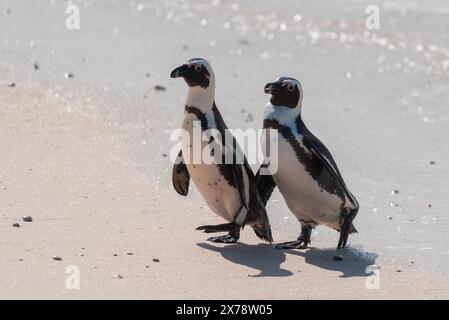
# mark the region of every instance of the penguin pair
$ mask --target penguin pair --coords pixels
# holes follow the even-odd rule
[[[275,247],[282,249],[304,249],[310,244],[311,230],[318,225],[325,225],[341,232],[337,248],[344,248],[350,233],[357,232],[352,222],[358,211],[359,206],[355,198],[346,186],[333,158],[328,150],[307,128],[301,118],[301,112],[303,93],[301,84],[293,78],[282,77],[266,85],[264,91],[272,96],[265,109],[263,128],[267,134],[273,129],[278,137],[278,154],[276,166],[266,160],[255,177],[248,164],[245,156],[233,137],[228,139],[227,127],[215,103],[215,79],[211,66],[205,59],[193,58],[171,72],[171,78],[183,77],[189,87],[185,107],[185,112],[182,127],[188,134],[188,138],[182,140],[182,148],[173,168],[172,179],[175,190],[182,195],[187,195],[191,178],[212,211],[226,220],[226,224],[201,226],[196,229],[207,233],[228,232],[227,235],[208,238],[212,242],[233,243],[238,241],[241,230],[247,223],[253,228],[257,236],[264,241],[273,242],[269,221],[265,206],[276,186],[284,198],[288,207],[301,223],[301,232],[297,240],[278,244]],[[194,158],[193,137],[195,123],[200,123],[201,132],[207,132],[212,129],[221,133],[216,137],[203,141],[200,150],[214,146],[220,147],[222,160],[228,154],[244,161],[229,163],[224,161],[195,163],[189,160]]]

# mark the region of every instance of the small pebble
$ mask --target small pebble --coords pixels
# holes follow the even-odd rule
[[[66,78],[73,78],[74,76],[74,74],[70,73],[65,73],[64,76]]]
[[[113,256],[117,257],[118,255],[117,254],[113,254]]]
[[[430,165],[434,165],[437,163],[434,161],[430,161],[429,163]]]
[[[156,258],[153,258],[152,261],[155,262],[160,262],[160,260]]]
[[[245,120],[243,121],[248,122],[252,122],[253,121],[253,117],[252,114],[248,114]]]
[[[333,257],[333,260],[336,261],[343,261],[344,259],[342,255],[337,255]]]
[[[79,254],[80,257],[84,257],[84,254]]]
[[[13,223],[13,227],[20,227],[20,224],[18,223]]]
[[[52,259],[56,261],[62,261],[62,258],[58,256],[53,256]]]
[[[391,194],[398,194],[399,192],[399,190],[395,189],[391,191]]]
[[[145,268],[149,268],[149,265],[146,265]]]
[[[392,216],[388,216],[387,218],[388,220],[392,220],[394,218]]]
[[[13,88],[17,85],[13,82],[11,83],[10,84],[9,82],[8,87]]]
[[[145,73],[145,77],[149,78],[150,77],[150,73],[146,72],[148,73]]]
[[[162,157],[167,157],[167,155],[168,154],[164,153],[163,152]]]
[[[33,65],[34,70],[38,70],[39,69],[39,65],[35,62]]]
[[[427,205],[429,206],[427,207],[432,208],[432,205],[430,204]]]
[[[390,206],[394,207],[398,207],[398,204],[394,202],[392,202],[391,201]]]
[[[123,276],[119,274],[116,274],[114,277],[118,279],[123,279]]]
[[[25,216],[21,219],[23,219],[23,221],[28,222],[32,222],[33,220],[31,216]]]
[[[399,269],[397,269],[397,270],[395,271],[399,273],[403,271]]]
[[[133,253],[132,252],[128,252],[125,254],[129,255],[133,255]]]
[[[165,87],[160,85],[157,85],[153,88],[157,91],[166,91],[166,88]]]
[[[187,50],[189,48],[188,45],[183,45],[182,48],[183,50]]]

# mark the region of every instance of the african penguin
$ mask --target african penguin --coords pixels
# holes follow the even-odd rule
[[[188,135],[187,139],[182,139],[182,147],[177,159],[173,168],[172,177],[174,188],[180,194],[185,196],[188,192],[190,177],[212,211],[227,221],[225,224],[200,226],[196,229],[208,233],[227,231],[227,235],[208,238],[211,242],[234,243],[239,239],[241,228],[248,224],[253,228],[257,236],[265,241],[272,242],[271,229],[266,211],[257,189],[255,177],[234,137],[227,131],[227,127],[215,103],[215,79],[213,71],[210,65],[206,60],[199,58],[193,58],[171,72],[171,78],[183,77],[188,86],[188,90],[182,127]],[[195,125],[205,134],[214,130],[220,135],[210,135],[209,139],[198,141],[194,139],[194,129]],[[222,161],[206,161],[201,157],[200,161],[195,161],[194,154],[195,148],[199,148],[202,154],[210,152],[211,157]],[[230,153],[232,157],[230,162],[224,160]],[[233,161],[240,158],[241,162]],[[215,154],[218,148],[220,153]]]
[[[294,248],[301,249],[306,248],[310,242],[311,230],[318,225],[325,225],[340,232],[338,248],[341,249],[345,247],[350,233],[357,232],[352,223],[359,209],[359,204],[353,195],[348,189],[331,154],[321,141],[308,130],[301,118],[301,113],[303,93],[301,84],[295,79],[287,77],[280,77],[275,82],[266,84],[264,92],[271,95],[271,100],[266,104],[263,126],[267,134],[273,129],[277,135],[278,149],[277,166],[271,165],[267,159],[261,166],[269,173],[262,176],[260,168],[256,178],[259,191],[265,205],[270,197],[273,190],[277,186],[288,207],[300,222],[301,226],[301,233],[297,240],[278,244],[277,248],[289,249]],[[262,139],[263,148],[267,148],[264,144],[265,139]]]

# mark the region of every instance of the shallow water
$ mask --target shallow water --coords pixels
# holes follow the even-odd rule
[[[217,103],[230,128],[252,128],[261,126],[263,108],[268,98],[262,93],[265,83],[281,75],[293,76],[301,80],[304,90],[304,119],[312,131],[323,140],[333,153],[347,183],[360,202],[361,209],[355,223],[360,233],[350,238],[351,246],[381,255],[386,259],[411,268],[446,272],[449,259],[449,206],[447,202],[449,185],[449,5],[444,1],[342,1],[274,1],[73,1],[80,6],[81,30],[71,31],[65,27],[66,1],[2,1],[0,5],[0,77],[2,85],[15,81],[19,90],[21,85],[37,83],[51,89],[47,93],[61,97],[61,106],[71,111],[83,112],[96,121],[108,122],[120,129],[120,138],[129,145],[130,160],[160,188],[170,188],[170,162],[161,154],[170,152],[169,134],[181,121],[185,86],[182,82],[169,79],[171,69],[190,57],[199,56],[209,59],[215,70],[217,81]],[[268,207],[274,229],[285,234],[285,240],[298,235],[299,225],[285,207],[279,194],[275,193]],[[338,233],[319,227],[313,235],[313,246],[332,247],[337,243]],[[367,30],[365,8],[373,3],[380,8],[380,30]],[[163,85],[167,91],[154,91],[156,85]],[[64,77],[69,72],[74,78]]]

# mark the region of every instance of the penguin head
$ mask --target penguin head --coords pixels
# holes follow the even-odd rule
[[[276,106],[282,106],[290,108],[295,108],[301,105],[302,99],[303,94],[302,87],[299,81],[293,78],[287,77],[279,77],[275,82],[267,83],[264,88],[264,92],[271,95],[270,103]]]
[[[210,65],[205,59],[199,58],[193,58],[188,60],[182,65],[174,69],[171,73],[171,78],[183,77],[189,87],[200,87],[204,89],[210,88],[214,81],[214,74]]]

